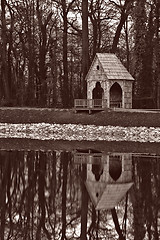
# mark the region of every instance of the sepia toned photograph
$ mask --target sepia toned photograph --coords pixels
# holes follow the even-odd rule
[[[160,0],[6,0],[0,0],[0,240],[160,240],[160,235]]]

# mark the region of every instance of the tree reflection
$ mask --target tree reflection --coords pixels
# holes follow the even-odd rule
[[[159,158],[153,156],[152,158],[146,157],[139,157],[134,159],[134,181],[135,183],[132,196],[133,211],[134,217],[134,236],[136,240],[144,239],[147,234],[147,239],[152,240],[150,239],[158,240],[160,231],[158,224],[159,218],[158,214],[160,207],[160,201],[159,203],[160,195],[160,163]]]
[[[55,208],[54,204],[55,198],[54,194],[55,176],[55,152],[48,154],[41,152],[20,152],[16,151],[12,152],[6,152],[4,151],[0,153],[1,178],[0,176],[1,186],[1,191],[2,193],[0,198],[1,208],[1,239],[8,239],[12,237],[12,239],[44,239],[52,239],[55,234],[55,229],[53,224]],[[51,188],[51,182],[53,188]]]

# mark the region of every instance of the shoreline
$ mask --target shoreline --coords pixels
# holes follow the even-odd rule
[[[0,139],[0,150],[5,151],[69,151],[69,152],[73,151],[77,149],[93,149],[107,153],[148,153],[153,154],[160,155],[160,152],[159,143],[153,143],[145,142],[147,143],[131,142],[117,142],[111,141],[113,142],[99,141],[67,141],[61,140],[57,141],[53,140],[44,140],[22,139],[9,139],[4,138]]]

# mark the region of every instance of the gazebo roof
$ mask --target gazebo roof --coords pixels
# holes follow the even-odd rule
[[[86,180],[86,187],[92,202],[94,205],[96,210],[107,209],[113,209],[122,199],[133,184],[133,182],[125,183],[118,183],[110,184],[102,182],[96,182]],[[97,194],[98,191],[98,196]]]
[[[92,68],[93,65],[97,57],[103,69],[106,76],[107,76],[108,80],[132,80],[133,82],[134,78],[131,75],[118,58],[115,54],[111,53],[96,53],[96,55],[94,59],[90,69],[88,73],[89,73]]]

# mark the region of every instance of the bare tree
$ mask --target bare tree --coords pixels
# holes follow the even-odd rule
[[[2,29],[1,33],[2,47],[2,51],[1,55],[2,59],[1,74],[2,81],[4,92],[4,99],[5,97],[6,102],[8,102],[10,98],[10,93],[8,79],[8,73],[7,56],[7,37],[6,14],[6,2],[5,0],[1,0],[1,17]]]
[[[86,83],[85,78],[89,69],[89,44],[88,27],[88,0],[82,0],[82,94],[85,99],[86,97],[86,92],[87,94]]]

